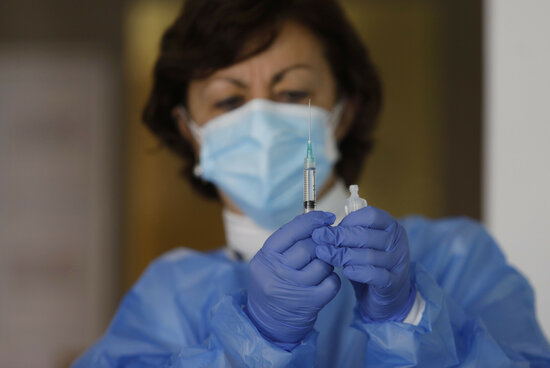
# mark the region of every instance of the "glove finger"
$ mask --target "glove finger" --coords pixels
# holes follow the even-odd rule
[[[372,206],[368,206],[353,212],[348,215],[340,222],[339,226],[365,226],[374,229],[384,230],[394,222],[395,222],[394,218],[387,212],[381,209]]]
[[[333,272],[323,280],[317,285],[307,289],[309,297],[312,303],[321,306],[325,305],[334,298],[339,290],[341,285],[341,281],[339,277],[336,273]]]
[[[277,267],[275,273],[281,278],[286,281],[288,281],[301,286],[314,286],[318,285],[333,272],[334,268],[330,265],[318,259],[315,259],[302,269],[298,270],[282,265],[281,267]]]
[[[343,272],[345,276],[354,281],[371,285],[378,288],[383,288],[387,287],[391,285],[393,280],[393,275],[391,272],[384,268],[368,265],[351,265],[344,268]]]
[[[310,238],[300,240],[283,252],[284,263],[290,267],[298,270],[302,268],[312,261],[316,257],[315,253],[316,243]]]
[[[392,234],[382,230],[371,229],[361,226],[356,226],[346,227],[338,225],[333,227],[326,227],[315,229],[312,234],[312,238],[314,242],[320,245],[330,245],[338,247],[343,246],[348,247],[365,248],[369,248],[381,250],[386,250],[391,242],[392,238]]]
[[[299,215],[273,233],[265,242],[264,246],[271,250],[281,253],[290,247],[295,243],[300,240],[310,237],[313,230],[320,227],[331,225],[335,219],[335,215],[331,213],[319,211],[313,211],[306,214]]]
[[[316,249],[316,254],[318,258],[336,267],[343,267],[353,265],[370,265],[383,268],[390,270],[397,262],[399,258],[390,253],[382,251],[365,248],[333,247],[334,246],[318,246]]]

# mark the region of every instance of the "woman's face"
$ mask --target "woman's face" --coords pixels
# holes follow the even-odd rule
[[[187,106],[188,114],[200,127],[212,119],[239,107],[254,99],[266,99],[278,102],[307,104],[310,96],[312,104],[331,111],[337,101],[337,86],[320,41],[310,30],[296,22],[286,22],[270,47],[263,52],[239,63],[217,71],[207,78],[192,81],[189,85]],[[191,134],[185,117],[175,108],[174,113],[181,132],[186,139],[191,142],[197,155],[199,155],[200,147]],[[353,114],[352,107],[348,102],[335,132],[336,140],[341,139],[348,130]],[[227,207],[235,212],[241,212],[224,193],[220,191],[221,199]],[[320,192],[319,199],[324,193],[332,185],[333,176]]]
[[[207,78],[190,82],[188,93],[188,110],[191,117],[199,126],[220,115],[237,108],[253,99],[266,99],[279,102],[307,104],[310,96],[313,105],[331,110],[336,101],[336,84],[320,42],[314,34],[306,28],[295,22],[286,22],[272,45],[265,51],[246,60],[216,72]]]

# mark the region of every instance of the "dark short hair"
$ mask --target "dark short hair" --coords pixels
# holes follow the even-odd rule
[[[373,132],[381,107],[382,94],[379,76],[371,61],[367,50],[336,0],[187,0],[181,13],[173,24],[164,33],[158,58],[155,65],[152,91],[143,113],[143,120],[147,127],[169,148],[184,159],[183,173],[190,181],[193,187],[208,197],[218,197],[214,186],[194,176],[193,169],[197,160],[190,142],[183,137],[172,114],[172,109],[180,103],[186,105],[188,86],[191,80],[206,77],[218,70],[244,60],[265,50],[272,44],[285,21],[295,21],[311,30],[320,40],[337,84],[338,92],[357,105],[351,128],[339,144],[341,157],[336,166],[336,172],[348,184],[355,182],[360,174],[358,170],[373,148]],[[254,48],[244,53],[244,47],[254,37]]]

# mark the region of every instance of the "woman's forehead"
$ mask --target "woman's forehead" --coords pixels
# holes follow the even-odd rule
[[[282,26],[277,36],[271,45],[264,51],[245,60],[215,72],[206,79],[229,78],[233,78],[238,79],[249,78],[254,75],[259,74],[264,77],[270,78],[281,71],[294,65],[308,65],[313,73],[318,69],[325,67],[327,63],[320,40],[307,28],[298,23],[289,21]]]

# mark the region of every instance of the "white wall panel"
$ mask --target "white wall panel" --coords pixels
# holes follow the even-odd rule
[[[484,220],[503,247],[510,262],[518,267],[528,278],[535,289],[538,315],[547,336],[550,337],[550,23],[547,18],[550,13],[550,0],[486,0],[485,5],[485,94],[484,160],[483,216]]]

